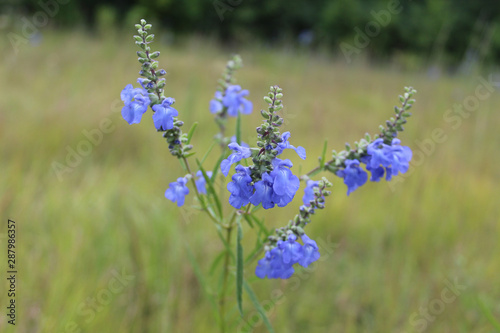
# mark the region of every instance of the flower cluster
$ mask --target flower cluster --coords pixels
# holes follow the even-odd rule
[[[221,171],[226,177],[229,173],[231,165],[251,156],[254,164],[248,167],[236,166],[236,173],[227,187],[231,194],[229,201],[232,206],[238,209],[251,202],[255,206],[262,204],[263,209],[269,209],[276,206],[283,207],[292,201],[300,183],[299,178],[292,173],[290,169],[293,165],[289,159],[282,160],[276,157],[286,149],[294,149],[303,160],[307,157],[304,147],[295,147],[289,143],[290,132],[286,132],[281,135],[278,128],[282,123],[282,118],[275,113],[282,108],[282,92],[281,88],[274,86],[265,98],[269,105],[269,110],[260,112],[265,119],[264,124],[256,130],[259,136],[257,144],[258,148],[253,150],[250,148],[241,146],[233,142],[227,146],[233,151],[229,157],[221,162]]]
[[[319,181],[308,180],[303,199],[304,205],[300,207],[299,212],[292,221],[291,219],[287,226],[282,228],[276,229],[276,236],[270,236],[265,255],[258,263],[255,273],[260,278],[275,278],[288,279],[294,272],[293,265],[298,262],[302,267],[307,267],[313,262],[319,259],[320,255],[318,247],[315,241],[311,240],[304,232],[304,227],[311,221],[310,216],[314,214],[316,209],[323,209],[325,197],[332,193],[325,188],[333,186],[325,177]],[[297,242],[297,234],[302,238],[303,245]]]
[[[245,99],[245,96],[249,95],[249,90],[242,90],[239,85],[229,85],[225,91],[224,94],[220,91],[216,91],[215,98],[210,101],[210,113],[221,113],[225,110],[226,114],[232,117],[237,117],[239,112],[243,114],[251,114],[253,106],[252,102]]]
[[[297,263],[304,267],[308,267],[312,263],[319,259],[320,255],[316,242],[312,240],[305,234],[301,235],[303,245],[297,242],[297,237],[294,233],[290,233],[285,241],[278,239],[277,246],[267,251],[264,258],[259,260],[254,273],[260,278],[265,278],[266,276],[271,279],[281,278],[282,279],[288,279],[295,272],[293,265]]]
[[[404,173],[408,170],[410,161],[412,157],[412,152],[410,148],[405,146],[400,146],[400,140],[396,138],[393,139],[391,145],[384,144],[382,138],[378,138],[367,146],[367,151],[366,155],[361,156],[359,160],[355,159],[345,159],[345,168],[336,172],[336,175],[344,179],[344,183],[348,186],[347,196],[359,187],[366,183],[368,176],[366,172],[360,167],[360,161],[366,165],[366,170],[371,171],[371,176],[370,180],[378,182],[385,173],[385,180],[391,180],[392,176],[398,174],[399,172]]]
[[[152,52],[149,45],[154,39],[154,35],[148,34],[148,30],[151,29],[151,24],[147,24],[145,20],[141,20],[141,24],[137,24],[138,35],[134,36],[136,43],[142,50],[137,52],[138,60],[141,64],[141,69],[139,73],[142,77],[137,80],[142,88],[135,88],[130,84],[125,87],[121,93],[121,98],[124,103],[122,110],[122,117],[130,124],[135,124],[140,122],[144,114],[150,105],[153,112],[152,118],[157,131],[161,132],[165,132],[164,137],[167,140],[171,154],[180,158],[184,157],[193,146],[183,144],[187,142],[186,135],[182,134],[180,127],[184,124],[182,121],[177,120],[178,112],[172,105],[176,102],[174,98],[164,96],[164,89],[166,81],[162,76],[166,75],[165,69],[158,69],[158,61],[153,59],[159,58],[160,52],[158,51]]]

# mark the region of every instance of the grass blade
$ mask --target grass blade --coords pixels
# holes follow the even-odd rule
[[[236,289],[238,308],[241,316],[243,317],[242,298],[243,289],[242,291],[243,280],[243,248],[241,244],[242,238],[243,238],[242,233],[242,227],[240,222],[241,216],[239,216],[236,221],[237,225],[237,230],[236,255],[237,259],[236,264],[237,262],[236,279]]]
[[[191,139],[198,125],[198,122],[194,122],[192,126],[188,133],[187,139],[187,143],[185,144],[190,144]]]
[[[274,333],[274,330],[266,314],[264,309],[258,300],[252,289],[246,281],[243,282],[244,286],[244,287],[250,298],[255,308],[259,313],[262,317],[264,323],[267,329],[270,333]]]

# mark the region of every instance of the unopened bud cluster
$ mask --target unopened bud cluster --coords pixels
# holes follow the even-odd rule
[[[283,97],[282,90],[279,86],[271,86],[268,95],[264,97],[264,101],[268,104],[268,111],[261,110],[261,116],[265,119],[262,125],[256,129],[258,136],[257,141],[257,145],[260,149],[252,158],[254,165],[250,169],[252,173],[251,175],[253,180],[260,180],[263,173],[272,171],[273,169],[272,162],[278,154],[277,145],[283,141],[279,128],[283,123],[283,119],[276,113],[283,108],[283,106],[281,98]]]

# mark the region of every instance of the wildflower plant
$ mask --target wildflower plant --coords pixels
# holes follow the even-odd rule
[[[299,176],[292,160],[280,158],[285,149],[293,149],[300,159],[306,159],[306,150],[298,144],[289,132],[282,132],[283,89],[276,85],[270,87],[269,92],[264,98],[265,108],[260,111],[263,121],[256,129],[257,141],[248,143],[241,142],[241,124],[244,118],[256,113],[248,90],[236,84],[235,72],[242,67],[242,59],[236,55],[229,61],[217,86],[213,99],[207,102],[207,112],[212,113],[220,131],[214,135],[214,143],[202,159],[197,159],[190,143],[198,123],[193,124],[187,134],[183,132],[182,110],[174,108],[175,98],[165,96],[165,70],[160,68],[157,59],[161,53],[150,48],[155,36],[148,32],[153,27],[144,20],[136,25],[138,33],[134,37],[139,49],[137,54],[141,67],[138,87],[128,84],[120,94],[124,104],[121,115],[130,125],[139,123],[150,108],[155,129],[163,134],[171,154],[180,161],[185,173],[169,184],[164,196],[179,207],[185,204],[187,196],[195,196],[199,208],[213,222],[224,247],[222,254],[214,259],[213,267],[221,267],[221,284],[216,292],[209,293],[209,298],[218,300],[218,320],[221,332],[226,331],[226,306],[229,281],[235,279],[236,305],[243,316],[242,294],[244,288],[256,309],[262,316],[269,331],[273,330],[262,308],[245,278],[245,268],[250,266],[259,279],[289,279],[299,266],[307,267],[319,259],[321,254],[312,234],[306,235],[306,229],[316,211],[325,207],[332,183],[325,177],[313,179],[321,172],[330,173],[342,179],[347,188],[347,196],[369,181],[379,182],[383,177],[387,181],[398,174],[407,172],[412,155],[411,148],[402,145],[397,136],[411,115],[408,110],[413,106],[415,90],[409,86],[400,98],[401,106],[395,108],[395,116],[389,119],[374,136],[367,134],[352,146],[347,143],[343,151],[332,151],[332,159],[326,162],[327,148],[326,142],[317,167]],[[284,225],[274,230],[256,215],[260,208],[267,210],[276,207],[285,207],[292,202],[303,182],[304,186],[301,205],[297,214]],[[254,249],[245,258],[242,242],[244,224],[255,231],[259,239]],[[228,216],[216,184],[216,179],[226,179],[227,199],[231,212]],[[210,166],[205,165],[206,156],[211,155],[216,144],[222,147],[216,165]],[[227,133],[228,123],[235,119],[235,133]]]

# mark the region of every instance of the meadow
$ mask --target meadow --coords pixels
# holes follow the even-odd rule
[[[192,142],[201,157],[218,129],[207,108],[225,64],[232,51],[241,54],[245,66],[237,73],[238,82],[249,91],[255,111],[243,121],[243,141],[252,142],[261,119],[258,113],[270,85],[277,84],[284,88],[284,128],[292,132],[292,144],[306,147],[308,158],[302,162],[291,152],[286,154],[303,173],[315,167],[326,137],[329,149],[343,149],[344,143],[359,140],[366,132],[373,133],[391,116],[405,85],[418,89],[412,116],[399,138],[415,152],[409,173],[387,182],[369,183],[348,196],[342,180],[329,173],[324,175],[334,182],[333,194],[308,228],[308,234],[322,245],[322,259],[307,270],[301,270],[290,280],[260,280],[253,275],[254,265],[247,266],[245,273],[277,332],[391,332],[488,333],[499,332],[492,317],[500,318],[500,198],[499,115],[500,87],[484,85],[491,72],[459,76],[429,76],[425,68],[408,70],[395,65],[378,65],[360,61],[348,67],[345,59],[276,47],[216,48],[212,43],[194,38],[174,45],[158,43],[160,65],[167,70],[167,96],[173,96],[187,130],[195,120],[200,123]],[[1,253],[6,253],[7,218],[17,222],[18,316],[15,328],[8,324],[5,309],[7,283],[0,284],[1,305],[0,332],[217,332],[215,315],[188,257],[192,253],[203,275],[209,276],[212,261],[223,248],[210,221],[188,203],[182,210],[163,196],[168,184],[184,174],[148,115],[139,125],[129,126],[121,117],[120,92],[127,83],[135,84],[139,68],[132,39],[120,33],[107,38],[74,32],[46,32],[38,45],[23,45],[15,55],[6,39],[2,41],[0,120],[1,153],[0,164]],[[234,298],[228,298],[231,332],[267,332],[246,295],[244,298],[245,322],[240,319]],[[282,226],[295,215],[303,194],[300,189],[292,205],[260,213],[271,228]],[[256,239],[244,224],[245,249],[252,247]],[[88,152],[83,156],[70,153],[80,148]],[[453,111],[454,104],[463,105],[462,113]],[[0,267],[5,271],[6,257],[2,254]]]

